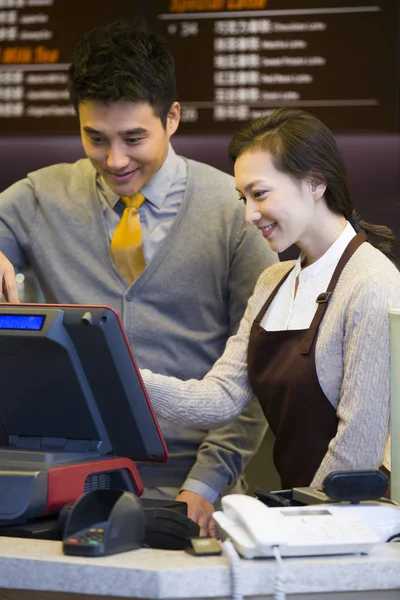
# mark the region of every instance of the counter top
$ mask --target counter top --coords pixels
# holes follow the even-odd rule
[[[230,596],[231,588],[229,563],[227,557],[194,557],[182,551],[142,549],[100,558],[86,558],[63,555],[61,542],[28,539],[0,537],[0,588],[6,589],[63,592],[82,594],[156,599],[189,598],[225,598]],[[331,557],[289,558],[284,560],[287,593],[298,594],[371,590],[400,590],[400,543],[376,545],[368,555],[351,555]],[[277,565],[274,559],[240,560],[243,595],[265,597],[273,593]]]

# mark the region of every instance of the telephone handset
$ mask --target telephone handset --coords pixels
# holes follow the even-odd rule
[[[213,516],[218,526],[222,539],[231,538],[238,552],[245,558],[273,556],[273,547],[278,545],[281,556],[296,556],[355,553],[368,553],[372,546],[382,541],[382,537],[358,517],[354,510],[337,505],[269,508],[257,499],[249,496],[238,494],[232,494],[221,498],[222,510],[215,512]],[[397,511],[398,523],[400,523],[400,511]]]
[[[269,517],[269,508],[265,506],[262,502],[252,497],[239,494],[232,494],[222,498],[221,502],[223,511],[218,511],[213,514],[214,519],[226,535],[221,537],[230,537],[241,555],[247,558],[251,558],[264,555],[267,538],[269,541],[268,547],[271,551],[268,555],[272,557],[272,545],[281,545],[286,543],[285,533],[283,529],[277,530]]]

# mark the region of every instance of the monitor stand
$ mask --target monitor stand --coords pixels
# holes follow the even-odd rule
[[[30,519],[45,517],[59,512],[64,505],[77,500],[83,493],[97,489],[107,489],[114,488],[129,491],[140,497],[143,492],[143,485],[134,462],[130,459],[109,455],[103,456],[96,452],[70,452],[54,451],[46,452],[20,448],[0,447],[0,527],[23,523]]]

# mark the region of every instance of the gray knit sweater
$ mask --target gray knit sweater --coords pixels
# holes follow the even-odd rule
[[[397,269],[384,255],[369,244],[363,244],[345,266],[330,302],[318,334],[316,349],[316,364],[318,378],[323,391],[336,410],[339,421],[338,430],[312,482],[312,486],[319,486],[329,472],[340,469],[372,468],[381,465],[388,433],[389,407],[389,331],[388,308],[400,308],[400,275]],[[182,381],[152,373],[146,370],[142,373],[153,405],[159,414],[180,424],[202,427],[220,426],[236,417],[252,396],[247,375],[246,356],[251,325],[269,295],[294,262],[286,262],[269,267],[260,277],[237,334],[229,340],[223,355],[203,380]]]

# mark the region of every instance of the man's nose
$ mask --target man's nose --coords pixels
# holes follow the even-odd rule
[[[123,149],[117,146],[111,146],[108,153],[107,160],[107,166],[111,169],[115,171],[121,170],[129,164],[130,160]]]

